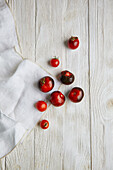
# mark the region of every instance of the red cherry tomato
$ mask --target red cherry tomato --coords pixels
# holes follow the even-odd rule
[[[74,82],[75,77],[74,76],[72,73],[67,70],[65,70],[61,72],[59,76],[59,78],[63,84],[68,85],[69,85]]]
[[[53,105],[58,107],[64,104],[65,100],[65,96],[59,91],[55,91],[51,94],[50,101]]]
[[[40,112],[44,112],[47,108],[47,103],[43,101],[39,101],[36,103],[36,107]]]
[[[47,129],[49,127],[49,123],[48,120],[42,120],[40,123],[40,127],[43,129]]]
[[[56,58],[51,59],[50,61],[50,65],[53,67],[58,67],[59,63],[60,63],[58,58],[54,57]]]
[[[69,96],[68,96],[71,101],[75,103],[80,102],[84,96],[84,93],[82,89],[78,87],[74,87],[69,93]]]
[[[39,87],[41,91],[46,93],[47,92],[51,91],[53,89],[54,85],[54,81],[51,77],[47,76],[46,76],[42,78],[41,78],[39,82]]]
[[[78,37],[71,37],[68,41],[68,46],[70,49],[74,49],[78,48],[79,44],[79,40]]]

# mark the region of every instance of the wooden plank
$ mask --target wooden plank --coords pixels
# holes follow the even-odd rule
[[[55,113],[54,108],[50,107],[46,113],[46,114],[43,119],[45,119],[49,120],[50,124],[50,126],[48,130],[42,130],[38,125],[35,129],[35,168],[36,170],[38,169],[45,170],[47,169],[52,170],[53,168],[55,169],[62,170],[62,143],[63,137],[62,132],[63,134],[63,129],[62,125],[61,125],[63,121],[62,118],[62,113],[64,113],[64,109],[62,106],[61,110],[57,109]]]
[[[73,83],[72,87],[76,86],[80,86],[84,90],[85,96],[83,101],[77,104],[71,103],[68,99],[65,108],[65,115],[63,119],[64,121],[63,145],[64,155],[64,164],[63,166],[65,170],[73,169],[71,170],[80,169],[90,169],[90,125],[89,104],[89,83],[88,70],[89,72],[88,63],[88,1],[84,0],[77,0],[75,1],[65,1],[65,5],[63,25],[63,30],[62,30],[64,38],[68,38],[72,35],[75,35],[79,37],[80,41],[80,47],[75,51],[71,51],[65,48],[64,57],[65,55],[65,60],[62,61],[65,62],[65,66],[74,73],[76,77],[76,81]],[[65,88],[66,91],[71,88]]]
[[[90,69],[90,78],[91,90],[90,88],[91,96],[91,108],[92,112],[91,116],[92,140],[92,169],[95,170],[109,170],[113,169],[113,151],[112,153],[113,147],[113,50],[112,46],[113,42],[113,1],[109,0],[105,1],[106,0],[91,0],[89,4],[90,13],[89,17],[90,29]]]
[[[83,88],[85,92],[85,97],[83,101],[79,104],[73,104],[67,100],[65,105],[60,108],[55,108],[52,106],[48,109],[44,118],[48,118],[50,120],[51,126],[49,130],[43,132],[38,126],[35,130],[35,168],[43,170],[47,169],[51,170],[66,169],[64,170],[86,169],[90,169],[90,127],[89,104],[89,90],[88,67],[88,1],[84,0],[67,1],[67,0],[60,1],[60,0],[49,1],[41,0],[37,0],[36,27],[36,58],[39,63],[50,72],[55,75],[62,69],[68,69],[74,73],[75,73],[76,79],[75,83],[71,86],[65,88],[63,85],[62,91],[65,95],[69,89],[74,86],[79,86]],[[65,41],[72,35],[77,35],[80,39],[80,46],[78,50],[74,51],[69,50],[66,46]],[[58,69],[54,69],[49,66],[47,61],[51,59],[53,55],[60,56],[61,65]]]
[[[18,50],[22,55],[24,58],[28,58],[34,61],[35,61],[35,1],[29,0],[28,1],[24,0],[9,0],[9,4],[11,8],[11,10],[15,20],[17,33],[18,38],[20,47],[20,49],[17,48],[17,52]]]
[[[62,43],[63,45],[62,36],[62,10],[61,10],[63,3],[63,1],[57,0],[52,1],[48,0],[49,1],[41,0],[37,0],[36,16],[36,58],[38,62],[52,74],[57,74],[61,68],[61,67],[58,69],[54,69],[49,66],[48,63],[52,56],[59,56],[61,61],[62,59]],[[43,170],[47,169],[52,170],[61,170],[62,168],[62,154],[63,148],[62,144],[63,140],[63,116],[65,113],[65,107],[59,108],[50,107],[46,112],[44,119],[48,119],[50,122],[50,128],[46,131],[44,131],[38,127],[35,128],[35,170],[39,169]]]
[[[6,170],[14,170],[12,169],[17,170],[34,170],[34,131],[32,131],[26,138],[23,142],[21,145],[21,143],[18,145],[16,147],[10,154],[9,153],[7,157],[6,155]]]
[[[21,52],[23,57],[32,59],[34,62],[35,58],[35,1],[29,0],[28,1],[24,0],[14,1],[16,0],[9,0],[9,5],[11,8],[13,14],[16,21],[17,30],[20,42],[21,48]],[[6,157],[6,169],[9,170],[15,170],[19,169],[24,170],[30,170],[34,169],[34,131],[32,131],[28,137],[24,140],[22,144],[20,144],[7,156]]]
[[[0,159],[0,170],[5,170],[5,158],[1,158],[3,159]]]

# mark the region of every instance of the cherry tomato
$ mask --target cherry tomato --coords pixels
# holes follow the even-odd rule
[[[41,91],[46,93],[47,92],[51,91],[53,89],[54,85],[54,81],[51,77],[47,76],[46,76],[42,78],[41,78],[39,82],[39,87]]]
[[[75,78],[74,79],[74,75],[70,72],[67,70],[63,71],[62,71],[59,77],[62,83],[66,85],[69,85],[73,83]]]
[[[48,120],[42,120],[40,123],[40,127],[43,129],[47,129],[49,127],[49,123]]]
[[[51,94],[50,101],[53,105],[58,107],[64,104],[65,100],[65,96],[59,91],[55,91]]]
[[[71,37],[68,41],[68,46],[70,49],[74,49],[78,48],[79,44],[79,40],[78,37]]]
[[[71,101],[75,103],[79,102],[83,99],[84,95],[84,93],[82,89],[78,87],[75,87],[70,91],[68,96]]]
[[[36,103],[36,107],[40,112],[44,112],[47,108],[47,103],[43,101],[39,101]]]
[[[50,61],[50,65],[53,67],[58,67],[59,63],[60,63],[58,58],[54,57],[56,58],[51,59]]]

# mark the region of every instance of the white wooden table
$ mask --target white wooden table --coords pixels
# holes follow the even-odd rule
[[[50,120],[50,128],[46,131],[44,131],[37,125],[27,138],[20,144],[7,156],[0,161],[0,168],[3,170],[78,170],[113,170],[113,0],[9,0],[8,3],[12,10],[17,26],[17,30],[20,42],[21,50],[23,56],[41,64],[53,74],[55,74],[63,69],[67,69],[76,74],[76,80],[73,86],[79,86],[83,88],[85,93],[84,100],[78,104],[73,104],[67,100],[65,105],[63,107],[59,108],[50,107],[47,111],[44,117]],[[80,46],[77,50],[73,51],[70,50],[66,47],[65,42],[71,35],[77,35],[80,40]],[[60,56],[61,66],[57,69],[53,69],[48,66],[47,62],[53,55]],[[62,90],[65,95],[69,87],[62,86]]]

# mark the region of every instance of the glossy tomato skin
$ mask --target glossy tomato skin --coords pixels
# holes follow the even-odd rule
[[[44,112],[47,108],[47,103],[43,101],[38,101],[36,104],[37,111],[38,109],[40,112]]]
[[[50,101],[53,105],[57,107],[62,106],[65,102],[65,96],[59,91],[55,91],[51,94]]]
[[[58,67],[60,63],[59,60],[60,59],[54,58],[50,60],[50,65],[53,67]]]
[[[71,37],[68,41],[68,47],[73,50],[77,48],[78,48],[79,44],[79,40],[78,37]]]
[[[42,120],[40,123],[40,127],[43,129],[47,129],[49,127],[49,123],[48,120]]]
[[[68,96],[71,101],[75,103],[77,103],[81,101],[83,99],[84,95],[84,91],[79,87],[75,87],[70,91]]]
[[[54,81],[51,77],[47,76],[46,76],[42,78],[41,78],[39,82],[39,87],[41,91],[45,93],[51,91],[53,89],[54,85]]]
[[[69,85],[73,83],[75,78],[73,74],[74,73],[72,73],[67,70],[63,70],[65,71],[62,71],[59,77],[61,82],[66,85]]]

